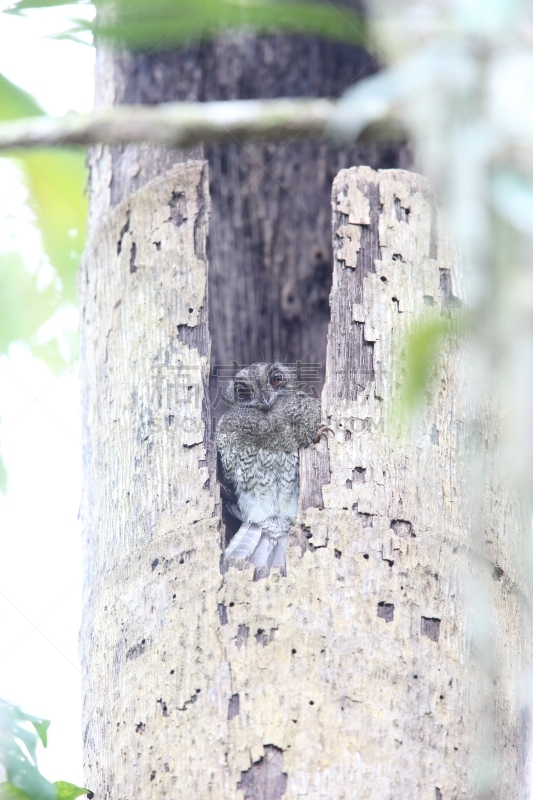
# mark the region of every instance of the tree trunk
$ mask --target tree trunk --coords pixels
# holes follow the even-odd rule
[[[328,302],[332,267],[330,211],[330,194],[333,178],[341,168],[357,164],[384,167],[409,166],[409,150],[396,145],[376,144],[337,147],[313,142],[270,144],[236,143],[193,148],[185,154],[176,150],[135,145],[95,149],[91,158],[93,206],[114,205],[183,158],[206,158],[209,164],[212,217],[209,240],[210,325],[214,364],[243,363],[281,359],[291,362],[301,359],[324,365],[329,314]],[[377,69],[377,61],[360,48],[309,36],[234,34],[181,49],[148,54],[100,53],[97,72],[97,103],[158,103],[174,100],[213,100],[288,97],[337,97],[353,82]]]
[[[486,518],[474,514],[464,468],[473,434],[487,443],[497,435],[497,419],[488,412],[474,429],[466,393],[465,360],[457,341],[438,359],[433,386],[419,420],[399,439],[392,410],[392,392],[402,380],[398,351],[417,316],[457,313],[458,266],[435,213],[425,179],[410,173],[362,168],[341,171],[333,184],[334,269],[323,416],[333,431],[328,442],[301,453],[301,509],[288,552],[288,575],[252,582],[252,571],[220,570],[222,538],[213,459],[208,440],[206,289],[205,241],[209,203],[205,163],[191,160],[150,181],[95,220],[81,275],[85,464],[86,593],[82,639],[86,781],[98,798],[189,798],[287,800],[304,797],[443,800],[464,797],[525,798],[529,713],[522,682],[531,656],[525,563],[519,559],[526,529],[519,506],[491,461],[486,471]]]

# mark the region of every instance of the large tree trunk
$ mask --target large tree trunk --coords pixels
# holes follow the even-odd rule
[[[334,268],[323,414],[335,436],[303,454],[301,508],[288,553],[288,574],[253,582],[251,571],[220,572],[221,525],[208,432],[205,238],[209,203],[204,162],[180,163],[101,215],[92,232],[81,276],[85,461],[86,596],[82,637],[86,779],[98,798],[192,798],[275,800],[297,798],[443,800],[465,797],[524,798],[529,710],[521,683],[530,654],[525,565],[519,558],[526,531],[519,507],[493,463],[486,469],[487,516],[474,515],[463,466],[473,437],[489,442],[497,435],[495,418],[488,413],[472,434],[463,354],[455,341],[439,359],[432,388],[420,418],[399,440],[392,411],[392,392],[403,379],[397,356],[405,334],[419,314],[452,314],[457,302],[457,264],[435,215],[425,179],[410,173],[362,168],[342,171],[333,184]],[[166,394],[177,377],[176,395]]]
[[[178,161],[188,157],[208,159],[212,213],[209,242],[210,325],[214,364],[282,359],[292,362],[302,358],[324,365],[329,317],[328,301],[332,270],[330,198],[332,180],[341,168],[357,164],[383,167],[408,166],[409,149],[395,145],[373,144],[340,147],[312,142],[270,144],[238,143],[195,147],[188,152],[137,145],[95,149],[91,158],[93,209],[115,204]],[[235,34],[175,51],[150,53],[100,53],[97,72],[97,103],[158,103],[174,100],[213,100],[288,97],[337,97],[353,82],[375,70],[378,62],[361,48],[307,36]]]

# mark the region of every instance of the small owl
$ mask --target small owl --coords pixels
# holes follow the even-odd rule
[[[317,441],[326,429],[320,422],[320,401],[297,389],[295,369],[280,363],[257,363],[239,371],[229,388],[227,398],[230,407],[220,420],[216,434],[221,488],[225,510],[242,523],[225,550],[225,563],[254,564],[256,578],[268,575],[271,567],[280,567],[281,574],[285,574],[285,554],[289,530],[296,520],[299,491],[299,449]]]

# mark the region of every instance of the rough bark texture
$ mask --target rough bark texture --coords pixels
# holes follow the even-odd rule
[[[251,570],[220,573],[220,527],[215,496],[209,490],[205,432],[207,336],[193,337],[205,302],[206,179],[203,163],[180,164],[110,210],[93,232],[81,277],[84,367],[86,592],[82,640],[86,782],[99,798],[192,798],[275,800],[301,798],[431,800],[489,796],[503,800],[526,797],[524,772],[530,716],[520,679],[531,655],[523,562],[519,558],[524,532],[520,511],[494,465],[488,465],[484,527],[474,527],[461,467],[470,435],[463,356],[455,343],[438,361],[434,386],[419,420],[401,440],[390,417],[392,389],[402,380],[397,356],[404,334],[423,310],[438,316],[458,293],[454,256],[436,222],[425,179],[402,171],[375,172],[365,168],[341,172],[333,185],[335,264],[323,412],[333,432],[302,464],[304,490],[317,506],[303,509],[288,552],[288,576],[253,582]],[[173,400],[161,396],[158,369],[162,363],[173,377],[181,364],[193,366],[196,383],[185,382]],[[484,442],[494,421],[488,411],[475,434]],[[491,796],[478,781],[494,770]],[[196,402],[188,403],[189,385],[195,386]],[[324,473],[329,447],[330,475]]]
[[[218,559],[218,532],[209,480],[214,471],[209,439],[209,405],[207,399],[210,347],[207,325],[207,276],[206,241],[209,213],[207,165],[199,161],[177,165],[110,210],[93,229],[81,269],[79,289],[82,308],[82,366],[85,488],[82,508],[85,536],[85,600],[81,638],[84,682],[84,744],[89,782],[99,798],[148,796],[148,787],[160,786],[179,741],[161,747],[160,718],[175,726],[176,699],[183,714],[205,686],[187,667],[187,659],[195,660],[202,640],[212,633],[212,618],[208,613],[199,627],[187,624],[189,597],[202,601],[203,565]],[[167,782],[179,775],[174,763]],[[191,580],[190,565],[198,566],[196,578]],[[180,651],[190,654],[182,661]]]
[[[239,144],[212,145],[204,149],[208,162],[213,213],[210,231],[210,294],[217,301],[210,304],[210,325],[214,363],[250,363],[257,360],[302,359],[324,364],[329,316],[328,302],[332,265],[330,215],[329,210],[331,183],[339,169],[358,163],[377,167],[408,166],[409,152],[395,145],[373,144],[343,147],[307,142],[279,144]],[[174,100],[212,100],[287,97],[336,97],[351,83],[375,70],[377,62],[360,48],[306,36],[254,36],[238,34],[191,46],[180,51],[149,54],[100,54],[97,103],[156,103]],[[92,190],[113,205],[184,157],[179,151],[138,145],[96,148],[92,157]],[[204,148],[194,148],[185,157],[203,157]],[[103,180],[98,182],[101,163]]]
[[[477,421],[468,402],[466,360],[457,342],[448,345],[435,366],[432,387],[419,418],[398,438],[399,422],[391,407],[394,391],[403,381],[400,353],[406,334],[418,320],[452,313],[461,303],[460,266],[433,206],[426,179],[404,171],[374,171],[363,168],[342,171],[333,184],[334,270],[326,384],[322,398],[324,418],[336,434],[329,441],[331,481],[323,487],[324,510],[309,509],[301,518],[310,548],[338,558],[335,584],[324,587],[340,656],[327,676],[333,687],[328,704],[344,706],[336,754],[336,771],[362,790],[344,795],[337,785],[329,796],[383,798],[529,797],[524,759],[529,747],[529,699],[523,683],[531,656],[525,553],[527,526],[523,511],[498,468],[494,450],[501,421],[491,399]]]

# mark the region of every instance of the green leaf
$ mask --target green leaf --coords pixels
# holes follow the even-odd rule
[[[12,791],[11,786],[27,795],[32,800],[57,800],[57,788],[42,776],[36,765],[36,749],[38,738],[35,734],[23,727],[20,723],[30,722],[41,727],[47,723],[40,718],[25,714],[21,709],[8,703],[0,699],[0,762],[7,772],[8,784],[2,784],[3,793]],[[22,748],[20,742],[25,746],[30,758]]]
[[[449,341],[451,335],[458,332],[457,314],[435,317],[431,317],[418,321],[407,335],[404,342],[403,355],[404,377],[401,388],[399,409],[402,416],[406,416],[414,411],[419,404],[430,382],[435,362],[440,349]]]
[[[0,782],[0,800],[33,800],[30,796],[20,789],[19,789],[8,781]]]
[[[16,253],[0,253],[0,352],[5,352],[12,341],[25,341],[33,347],[35,354],[43,358],[53,370],[63,367],[65,362],[58,349],[57,343],[37,344],[34,339],[36,331],[55,313],[62,302],[77,304],[76,284],[77,268],[85,241],[87,210],[87,198],[84,193],[86,180],[85,151],[81,149],[31,150],[12,155],[11,159],[22,171],[29,196],[28,200],[41,233],[43,249],[60,280],[42,291],[38,289],[38,279],[27,271]],[[30,95],[0,74],[0,119],[11,119],[17,116],[40,115],[44,113]]]
[[[85,241],[87,213],[87,198],[84,192],[87,174],[84,150],[64,149],[60,150],[33,150],[16,159],[25,173],[29,196],[29,203],[36,217],[41,232],[44,250],[60,278],[62,285],[62,299],[75,303],[77,299],[76,284],[77,268]]]
[[[88,0],[78,0],[77,4],[75,0],[19,0],[5,10],[5,13],[15,14],[19,14],[24,11],[30,9],[59,6],[62,5],[87,4]]]
[[[51,723],[47,720],[36,718],[31,718],[31,721],[44,747],[46,748],[48,743],[47,736],[48,729]]]
[[[0,121],[5,121],[14,119],[20,117],[27,117],[43,115],[44,111],[42,109],[31,95],[11,82],[4,76],[0,73]]]
[[[277,31],[306,33],[358,44],[367,43],[363,17],[344,6],[335,7],[330,3],[317,0],[204,0],[200,3],[196,0],[153,0],[149,4],[142,0],[117,0],[113,5],[113,22],[109,21],[109,14],[98,15],[94,22],[81,19],[75,21],[69,35],[74,39],[77,33],[90,31],[97,38],[121,44],[133,49],[148,47],[168,48],[193,39],[211,37],[222,31],[240,28],[249,28],[259,32]],[[68,3],[55,0],[20,0],[9,9],[10,13],[19,13],[24,10]],[[108,4],[101,0],[95,4],[105,9]],[[65,39],[65,32],[59,35]]]
[[[57,788],[57,800],[74,800],[78,797],[84,794],[92,794],[87,788],[77,786],[77,785],[63,781],[56,781],[55,785]]]
[[[0,764],[6,769],[8,780],[0,783],[0,800],[74,800],[84,794],[93,795],[88,789],[63,781],[58,781],[53,784],[46,780],[37,770],[35,753],[38,737],[19,723],[30,722],[37,732],[39,738],[45,747],[47,743],[47,733],[50,721],[22,712],[20,708],[0,699]],[[34,763],[30,761],[18,743],[19,740],[24,743]]]

